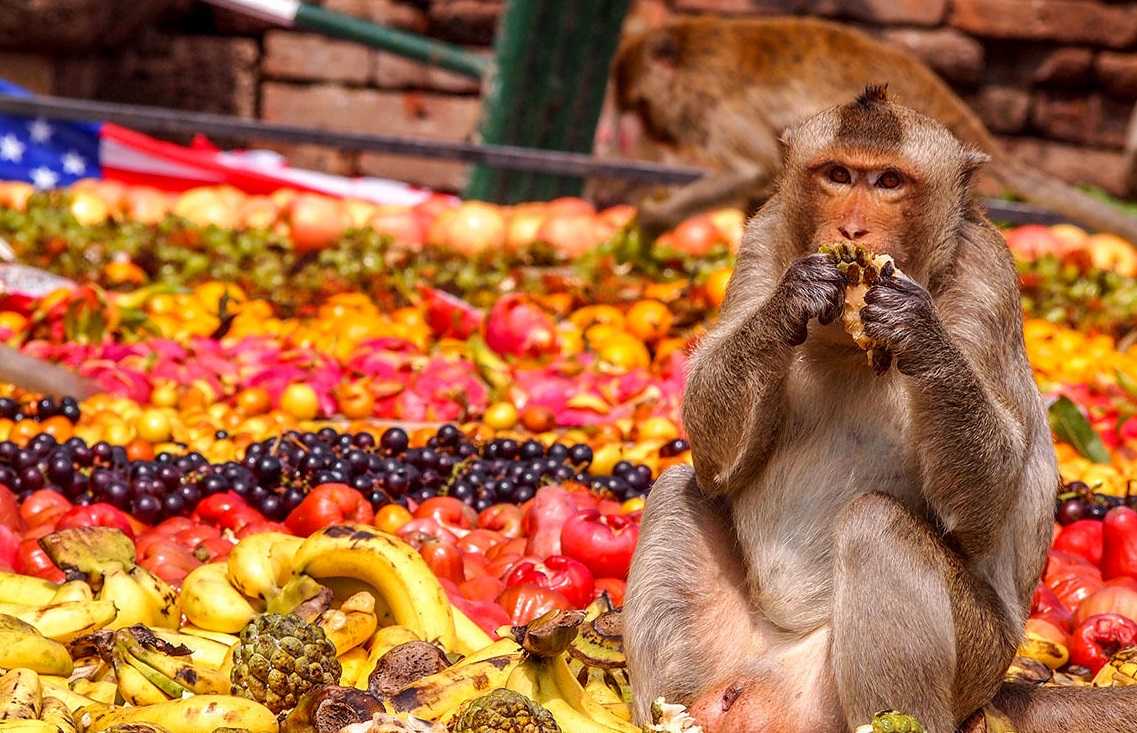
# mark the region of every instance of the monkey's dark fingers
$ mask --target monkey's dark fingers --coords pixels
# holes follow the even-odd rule
[[[838,318],[842,313],[844,309],[844,289],[842,288],[836,290],[831,294],[829,303],[818,319],[822,325],[828,325]]]

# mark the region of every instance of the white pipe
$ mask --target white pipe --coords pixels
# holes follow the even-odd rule
[[[300,0],[204,0],[210,4],[264,20],[286,26],[292,25],[301,5]]]

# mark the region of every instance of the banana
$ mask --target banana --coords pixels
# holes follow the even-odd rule
[[[55,725],[41,720],[4,720],[0,722],[0,733],[59,733]]]
[[[1069,652],[1065,646],[1054,642],[1039,635],[1028,631],[1019,645],[1017,655],[1030,658],[1042,663],[1054,670],[1063,666],[1069,659]]]
[[[328,609],[319,616],[316,622],[323,630],[336,649],[337,656],[355,648],[367,641],[374,634],[378,621],[374,612],[375,600],[371,593],[361,592],[352,596],[338,609]]]
[[[293,561],[295,574],[308,574],[317,579],[324,577],[350,577],[365,581],[376,589],[380,600],[389,607],[397,623],[411,629],[424,640],[440,642],[447,649],[454,648],[455,630],[451,606],[442,587],[421,556],[412,547],[396,537],[367,526],[332,525],[308,537],[297,551]]]
[[[35,627],[12,616],[0,615],[0,667],[7,668],[25,667],[42,674],[63,675],[70,675],[73,669],[73,662],[67,649],[63,644],[43,636]]]
[[[275,596],[291,577],[293,556],[303,542],[303,538],[277,532],[268,532],[252,535],[241,540],[229,554],[227,562],[229,580],[235,588],[246,596],[266,601]]]
[[[15,668],[0,677],[0,721],[9,720],[37,720],[40,716],[42,705],[42,687],[37,673],[28,668]]]
[[[117,615],[108,626],[112,631],[137,624],[156,625],[158,614],[151,597],[127,571],[120,567],[115,566],[107,569],[103,576],[103,583],[97,597],[100,601],[111,602],[117,610]]]
[[[507,637],[498,640],[463,658],[454,664],[452,668],[460,668],[492,658],[523,652],[522,647],[513,638]]]
[[[354,647],[339,657],[341,665],[341,678],[340,685],[346,687],[355,687],[359,689],[367,689],[367,680],[373,667],[367,667],[367,652],[361,647]],[[356,684],[362,678],[363,683],[362,688]]]
[[[535,660],[528,659],[513,670],[506,682],[505,687],[513,691],[523,695],[535,701],[539,701],[540,693],[537,664]]]
[[[569,668],[565,653],[539,662],[539,684],[543,698],[559,698],[572,708],[604,728],[624,733],[641,733],[641,729],[620,718],[591,696],[580,684]]]
[[[38,607],[7,603],[0,603],[0,613],[12,616],[34,627],[44,636],[59,642],[66,643],[105,627],[116,618],[116,609],[112,602],[95,600],[91,601],[72,602]]]
[[[99,700],[77,692],[73,690],[65,684],[60,685],[41,676],[41,680],[43,691],[45,711],[48,699],[54,699],[65,705],[67,709],[73,712],[84,706],[101,702]],[[115,691],[113,683],[110,701],[113,702]],[[40,717],[45,717],[42,713]]]
[[[58,733],[77,733],[77,725],[69,707],[58,698],[50,695],[44,696],[41,715],[41,720],[52,725]]]
[[[150,629],[157,637],[173,645],[181,645],[187,647],[192,651],[195,664],[199,662],[215,669],[220,669],[231,646],[207,638],[161,629]]]
[[[71,687],[74,692],[97,702],[105,704],[113,704],[117,693],[117,687],[114,681],[106,680],[86,680],[80,679],[73,682]]]
[[[114,656],[114,665],[117,682],[117,693],[126,703],[137,706],[153,705],[165,702],[174,697],[181,697],[180,691],[175,695],[168,694],[144,674],[142,670],[131,665],[127,659],[116,650]],[[163,681],[155,676],[158,681]],[[153,671],[149,670],[153,677]]]
[[[145,707],[127,707],[93,706],[84,710],[78,718],[86,733],[100,733],[114,725],[130,723],[148,723],[161,726],[171,733],[201,733],[222,728],[236,728],[245,730],[249,733],[278,733],[277,717],[267,708],[251,700],[241,697],[226,695],[197,695],[183,700],[162,702]]]
[[[173,656],[180,650],[153,635],[148,628],[134,627],[116,633],[116,650],[120,648],[129,663],[151,680],[150,669],[184,689],[196,694],[228,694],[230,687],[229,675],[204,663],[193,664],[193,655]],[[158,685],[164,692],[168,688]]]
[[[128,570],[128,574],[142,590],[149,599],[155,618],[151,626],[161,628],[177,629],[181,617],[181,611],[179,605],[179,595],[165,581],[158,577],[142,566],[135,565]]]
[[[182,634],[197,637],[217,642],[231,648],[239,642],[239,638],[231,634],[201,628],[190,624],[182,626],[178,632]]]
[[[492,658],[456,669],[450,667],[438,673],[421,678],[391,697],[388,701],[394,710],[427,720],[437,720],[463,703],[488,691],[505,685],[515,668],[523,662],[525,655],[520,653]]]
[[[190,572],[184,580],[181,593],[182,611],[193,625],[210,630],[232,633],[239,632],[258,612],[251,602],[229,583],[227,564],[223,561],[203,565]]]
[[[37,606],[46,605],[51,603],[60,586],[49,581],[34,577],[8,572],[0,571],[0,602],[7,603],[16,603]]]
[[[403,626],[393,625],[379,628],[375,633],[370,641],[367,662],[368,673],[374,669],[381,657],[394,647],[407,642],[423,640],[415,632]],[[364,690],[368,689],[366,675],[361,679],[357,680],[355,687]]]
[[[88,601],[93,600],[94,595],[89,584],[83,580],[73,580],[60,585],[55,593],[49,603],[54,604],[73,601]]]
[[[598,668],[586,668],[587,679],[583,690],[599,704],[618,717],[626,722],[631,722],[631,710],[629,706],[605,679],[605,671]]]
[[[454,618],[455,638],[453,651],[459,654],[468,655],[484,648],[492,643],[493,639],[480,627],[475,623],[463,612],[454,605],[451,609]]]

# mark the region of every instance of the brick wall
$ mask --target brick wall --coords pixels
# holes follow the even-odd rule
[[[1122,180],[1121,161],[1127,123],[1137,95],[1137,2],[1106,2],[1102,0],[636,0],[628,29],[646,27],[674,14],[711,13],[736,16],[793,13],[837,18],[912,50],[941,74],[1013,150],[1068,180],[1090,182],[1118,191]],[[268,26],[191,0],[170,0],[163,14],[116,48],[42,52],[43,45],[20,46],[19,40],[0,35],[0,74],[41,91],[226,113],[336,129],[454,139],[466,138],[476,127],[480,108],[478,85],[463,77],[353,44]],[[504,0],[325,0],[326,7],[432,36],[487,54]],[[347,153],[308,146],[275,146],[301,164],[341,173],[362,173],[394,177],[443,188],[460,188],[466,171],[462,165],[382,155]]]

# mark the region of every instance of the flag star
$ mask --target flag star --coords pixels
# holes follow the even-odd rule
[[[34,169],[31,172],[32,181],[37,188],[44,189],[52,188],[58,181],[58,176],[54,171],[42,166]]]
[[[42,118],[38,118],[28,125],[30,136],[33,142],[42,143],[46,142],[50,137],[53,131],[52,127]]]
[[[0,138],[0,159],[6,160],[18,163],[22,159],[25,149],[25,145],[14,135],[8,134]]]
[[[73,175],[83,175],[86,171],[86,163],[83,157],[74,151],[69,151],[62,157],[62,164],[64,172]]]

